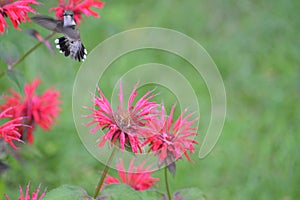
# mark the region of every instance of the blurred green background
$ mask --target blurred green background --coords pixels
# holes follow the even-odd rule
[[[181,32],[195,39],[206,49],[217,65],[225,83],[227,98],[227,117],[220,140],[209,156],[201,160],[197,159],[197,152],[193,157],[194,163],[189,163],[185,159],[178,162],[176,176],[170,180],[172,191],[183,188],[196,186],[202,189],[209,199],[272,199],[287,200],[298,199],[300,194],[300,157],[299,153],[300,129],[300,86],[299,82],[300,78],[300,20],[299,15],[300,1],[294,0],[261,1],[233,0],[206,1],[192,0],[187,1],[171,0],[156,1],[152,0],[143,1],[133,0],[111,1],[107,0],[104,9],[98,10],[102,18],[87,18],[80,24],[81,36],[89,52],[102,41],[117,33],[133,28],[150,26],[170,28]],[[61,92],[62,111],[51,131],[43,132],[39,127],[35,132],[35,142],[33,146],[23,145],[18,151],[23,157],[21,163],[12,158],[6,161],[12,166],[6,173],[1,175],[0,192],[7,192],[14,200],[18,196],[18,185],[24,186],[30,181],[33,190],[40,183],[50,190],[63,184],[80,185],[92,194],[102,168],[101,164],[89,154],[80,141],[74,126],[71,107],[73,83],[80,64],[57,53],[53,54],[43,45],[16,68],[23,71],[28,81],[39,76],[42,81],[39,91],[41,92],[52,85]],[[189,79],[198,96],[201,115],[199,130],[199,140],[202,140],[209,123],[210,115],[210,103],[208,91],[201,77],[196,76],[191,66],[185,61],[170,53],[153,50],[141,50],[121,57],[107,70],[101,87],[108,96],[119,77],[134,66],[151,62],[161,63],[174,67]],[[10,23],[8,32],[0,37],[0,44],[9,44],[7,50],[17,56],[21,56],[36,43],[35,39],[12,28]],[[55,16],[48,12],[48,8],[56,6],[56,1],[43,1],[43,5],[35,7],[42,14]],[[1,92],[16,86],[6,77],[1,77],[0,82]],[[33,24],[22,24],[22,30],[35,28],[45,37],[49,32]],[[0,60],[0,71],[6,70],[7,65]],[[170,105],[176,101],[173,97],[163,101]],[[158,171],[153,175],[163,178],[163,171]],[[164,191],[163,183],[155,186]]]

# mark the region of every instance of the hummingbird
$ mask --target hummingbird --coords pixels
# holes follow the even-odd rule
[[[87,51],[83,44],[82,43],[79,30],[76,26],[76,23],[74,19],[74,15],[73,11],[69,10],[65,10],[63,16],[63,20],[55,19],[47,16],[37,15],[31,18],[34,22],[43,27],[47,29],[55,32],[62,33],[65,35],[55,40],[56,48],[60,49],[60,53],[64,53],[66,57],[70,56],[71,58],[80,61],[78,62],[83,61],[86,59]]]

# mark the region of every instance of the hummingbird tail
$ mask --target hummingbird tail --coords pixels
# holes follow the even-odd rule
[[[63,36],[55,40],[56,46],[60,51],[60,53],[64,53],[64,54],[67,58],[70,54],[70,57],[74,59],[80,61],[78,62],[83,61],[86,59],[87,51],[84,46],[80,41],[69,40],[67,37]]]
[[[68,41],[66,37],[61,37],[55,40],[56,48],[58,48],[60,51],[60,53],[64,53],[64,54],[66,57],[70,55],[69,47],[67,46],[70,46],[66,43],[68,43]]]

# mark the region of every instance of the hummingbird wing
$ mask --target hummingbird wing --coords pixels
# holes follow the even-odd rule
[[[37,15],[31,18],[34,22],[43,27],[49,30],[61,33],[63,28],[63,21],[61,20],[54,19],[50,17],[39,15]]]

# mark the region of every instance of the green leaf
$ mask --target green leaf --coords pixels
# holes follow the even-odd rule
[[[25,85],[25,79],[24,75],[21,71],[12,69],[7,69],[6,72],[6,74],[8,77],[10,79],[16,84],[20,92],[23,93],[24,83]]]
[[[121,184],[113,184],[107,186],[101,191],[101,195],[97,197],[97,200],[125,200],[123,199],[132,200],[161,200],[163,196],[163,195],[153,190],[141,191],[137,191],[133,189],[127,185]]]
[[[60,187],[52,190],[46,193],[45,198],[44,196],[43,200],[92,200],[92,198],[88,196],[87,192],[82,188],[78,186],[77,186],[64,185]]]
[[[17,61],[19,57],[18,53],[18,49],[17,49],[16,45],[12,44],[14,43],[8,40],[1,40],[0,47],[0,58],[10,66]]]
[[[205,200],[206,198],[203,192],[198,188],[187,188],[189,189],[178,190],[178,191],[174,193],[174,200]]]

